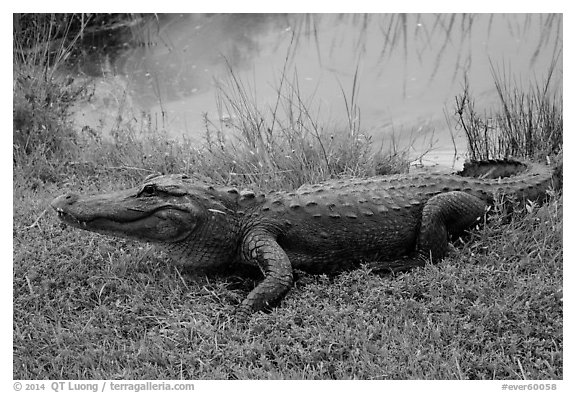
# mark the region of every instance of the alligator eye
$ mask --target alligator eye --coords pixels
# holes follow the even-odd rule
[[[155,186],[150,184],[148,184],[143,187],[138,196],[151,196],[155,194],[156,190]]]

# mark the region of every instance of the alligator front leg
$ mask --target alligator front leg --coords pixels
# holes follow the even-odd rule
[[[246,235],[242,244],[242,257],[247,262],[252,264],[255,263],[260,267],[265,277],[263,281],[253,289],[239,307],[237,311],[237,318],[241,321],[246,319],[251,313],[269,308],[273,304],[279,301],[291,287],[293,280],[292,267],[288,257],[284,250],[278,244],[274,235],[264,229],[253,229]]]

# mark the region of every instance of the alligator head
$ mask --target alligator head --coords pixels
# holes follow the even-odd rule
[[[99,195],[81,196],[70,193],[59,196],[50,203],[62,221],[79,228],[103,234],[124,237],[144,241],[166,243],[176,243],[191,237],[205,225],[213,225],[226,219],[218,216],[228,216],[230,211],[222,202],[222,198],[215,198],[213,194],[220,192],[207,185],[193,181],[185,175],[168,175],[155,177],[146,181],[140,186],[122,191]]]

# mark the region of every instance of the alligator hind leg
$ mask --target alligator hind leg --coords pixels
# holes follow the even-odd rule
[[[475,225],[483,215],[487,205],[485,201],[473,195],[459,191],[453,191],[434,196],[427,202],[422,211],[421,224],[419,231],[416,249],[418,259],[436,262],[447,254],[448,248],[448,241],[450,236],[457,236],[463,233],[463,231]]]
[[[373,261],[365,264],[371,271],[377,273],[394,273],[408,271],[415,267],[422,267],[431,261],[435,263],[447,254],[448,248],[448,241],[451,236],[458,236],[478,222],[485,212],[486,202],[479,198],[467,193],[459,191],[453,191],[434,196],[424,206],[421,217],[421,224],[419,229],[415,251],[412,255],[390,261]]]

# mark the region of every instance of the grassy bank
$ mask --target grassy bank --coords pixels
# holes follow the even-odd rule
[[[393,276],[378,276],[361,269],[334,277],[301,275],[283,303],[271,313],[254,315],[246,329],[237,329],[229,318],[235,307],[253,286],[256,279],[244,277],[190,277],[170,264],[167,256],[146,245],[64,229],[53,214],[47,214],[36,227],[28,227],[42,212],[50,198],[60,192],[55,185],[39,191],[17,190],[14,210],[14,379],[93,379],[170,379],[287,378],[562,379],[562,202],[560,198],[508,223],[492,222],[473,236],[440,264]]]
[[[109,238],[64,227],[47,205],[52,198],[70,189],[87,193],[133,185],[149,173],[191,172],[215,182],[265,189],[287,189],[333,177],[374,175],[395,168],[402,171],[403,152],[374,152],[360,125],[355,98],[358,86],[354,84],[342,97],[350,121],[334,134],[326,133],[298,92],[298,80],[283,73],[279,84],[278,102],[269,109],[260,108],[231,69],[229,81],[220,86],[219,99],[223,123],[206,119],[206,143],[200,146],[169,138],[163,130],[141,133],[142,124],[119,117],[111,139],[69,122],[70,105],[76,100],[89,98],[87,86],[61,75],[66,52],[55,58],[15,59],[14,73],[13,340],[15,379],[211,379],[277,378],[442,379],[563,379],[562,224],[562,194],[558,191],[544,206],[521,209],[510,216],[494,214],[485,226],[455,243],[456,249],[439,264],[396,275],[374,275],[365,268],[331,277],[299,273],[293,289],[272,313],[253,315],[246,328],[237,328],[230,314],[260,278],[256,275],[194,276],[170,264],[168,256],[147,244]],[[537,90],[510,90],[534,98],[530,113],[548,113],[548,129],[527,120],[524,105],[513,105],[512,95],[500,94],[506,106],[493,109],[505,119],[519,119],[552,136],[562,132],[560,97]],[[463,127],[482,129],[489,122],[475,114],[472,107],[456,107]],[[548,138],[554,143],[539,144],[532,157],[539,158],[561,152],[561,138]],[[480,140],[481,133],[470,133],[471,143]],[[510,126],[521,134],[523,127]],[[231,140],[224,131],[234,132]]]

